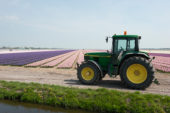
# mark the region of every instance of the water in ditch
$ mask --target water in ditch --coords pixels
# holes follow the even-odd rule
[[[0,100],[0,113],[91,113],[93,112],[88,112],[80,110],[70,110],[57,107],[53,107],[42,105],[32,104],[20,102],[10,101],[4,100]]]

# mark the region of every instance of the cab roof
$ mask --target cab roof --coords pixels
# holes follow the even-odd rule
[[[140,40],[140,36],[136,35],[113,35],[112,38],[139,38]]]

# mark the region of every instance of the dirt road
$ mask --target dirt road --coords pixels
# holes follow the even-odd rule
[[[30,82],[34,82],[46,84],[53,84],[63,86],[73,87],[84,88],[94,88],[92,89],[101,88],[115,89],[117,90],[128,91],[133,92],[137,90],[126,89],[121,83],[119,77],[113,78],[108,77],[110,76],[106,76],[103,80],[98,83],[98,85],[84,85],[80,84],[77,78],[76,74],[76,70],[72,69],[64,69],[46,68],[31,68],[8,66],[0,66],[0,80],[11,81]],[[157,85],[153,83],[150,87],[145,90],[140,90],[140,92],[145,93],[152,93],[156,94],[169,95],[170,97],[170,74],[166,73],[162,73],[156,72],[155,75],[158,80],[159,80],[160,84],[161,85]]]

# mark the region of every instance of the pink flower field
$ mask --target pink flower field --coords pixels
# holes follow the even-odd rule
[[[152,62],[153,65],[155,69],[160,70],[166,72],[170,72],[170,54],[152,54],[151,52],[150,56],[155,56],[155,58]]]

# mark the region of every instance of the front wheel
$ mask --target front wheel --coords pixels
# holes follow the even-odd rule
[[[78,69],[78,71],[77,76],[79,80],[81,83],[90,85],[91,84],[95,84],[99,81],[100,77],[100,72],[98,68],[94,65],[90,63],[83,63],[83,65],[82,63]]]
[[[153,80],[154,76],[154,70],[152,64],[146,59],[142,57],[138,57],[136,56],[137,57],[132,57],[127,59],[122,65],[120,69],[120,76],[122,81],[125,86],[135,89],[144,89],[148,87],[149,87]]]

